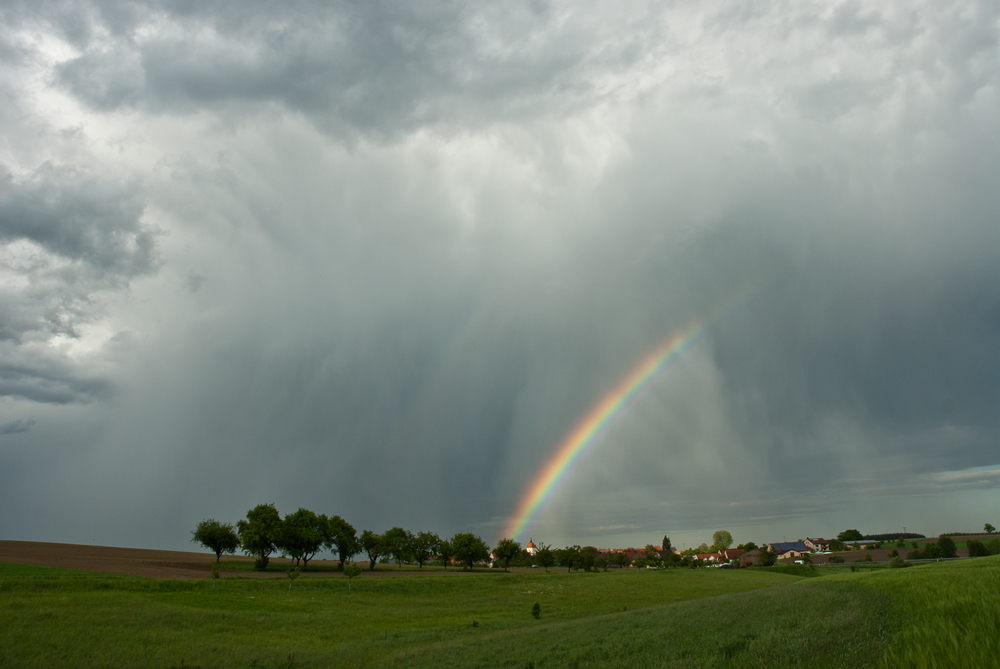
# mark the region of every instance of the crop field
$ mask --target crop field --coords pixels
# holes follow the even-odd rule
[[[296,580],[232,578],[187,580],[159,579],[0,562],[0,667],[82,666],[219,667],[434,666],[476,667],[789,666],[950,666],[955,657],[969,658],[972,666],[995,666],[1000,636],[1000,556],[902,569],[842,570],[781,567],[767,569],[627,571],[571,574],[564,571],[387,578],[357,577],[350,588],[342,576]],[[539,603],[540,617],[532,616],[533,604]]]

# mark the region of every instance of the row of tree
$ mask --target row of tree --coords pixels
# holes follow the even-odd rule
[[[330,517],[302,508],[282,518],[274,504],[261,504],[248,511],[246,518],[234,525],[211,519],[203,520],[193,532],[192,540],[215,553],[219,562],[223,553],[231,554],[241,547],[245,554],[254,556],[257,569],[266,569],[270,556],[276,553],[288,556],[305,569],[312,558],[323,549],[329,550],[339,559],[341,568],[356,555],[366,554],[372,570],[380,558],[390,558],[399,564],[415,562],[421,567],[431,558],[440,560],[446,566],[453,560],[469,568],[490,558],[490,548],[480,537],[472,533],[458,533],[446,540],[431,532],[414,533],[399,527],[394,527],[381,534],[366,529],[359,535],[354,527],[338,515]],[[505,538],[495,550],[509,556],[508,561],[520,552],[520,545]]]

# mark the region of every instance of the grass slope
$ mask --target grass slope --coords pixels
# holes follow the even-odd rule
[[[594,574],[505,574],[418,578],[357,578],[350,593],[342,579],[298,580],[289,592],[286,582],[226,578],[214,592],[209,581],[159,581],[0,563],[0,666],[145,666],[228,667],[424,666],[485,667],[796,667],[905,667],[996,666],[1000,651],[1000,556],[902,569],[834,573],[800,567],[742,570],[680,570]],[[533,602],[541,604],[541,620],[530,617]]]
[[[343,579],[299,579],[289,591],[287,582],[226,578],[213,591],[210,581],[162,581],[138,578],[54,577],[49,569],[0,564],[0,666],[174,666],[184,659],[187,666],[280,666],[294,656],[295,666],[379,665],[402,653],[409,656],[456,642],[475,645],[513,630],[540,625],[530,616],[533,603],[541,604],[543,625],[610,615],[689,600],[768,587],[798,580],[796,576],[761,571],[675,570],[589,574],[541,573],[485,576],[355,579],[352,592]]]

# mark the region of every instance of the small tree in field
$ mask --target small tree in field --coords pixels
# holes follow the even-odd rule
[[[354,577],[358,576],[362,573],[362,569],[354,563],[350,563],[344,567],[343,571],[344,575],[348,578],[349,582],[349,591],[351,588],[351,582]]]
[[[239,537],[231,524],[224,524],[214,519],[208,519],[199,523],[196,530],[192,532],[192,542],[197,542],[217,555],[217,564],[220,560],[222,553],[233,554],[240,544]]]
[[[300,576],[302,571],[301,567],[296,567],[293,569],[289,568],[286,572],[287,576],[289,579],[289,590],[291,590],[292,585],[296,579]]]
[[[987,534],[991,534],[995,532],[996,528],[992,525],[990,523],[986,523],[984,526],[984,530]]]

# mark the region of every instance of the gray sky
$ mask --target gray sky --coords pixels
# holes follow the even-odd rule
[[[475,532],[495,542],[539,468],[587,411],[663,338],[749,290],[750,296],[711,322],[702,338],[646,386],[583,456],[529,529],[536,541],[600,545],[697,544],[724,527],[740,542],[832,535],[849,527],[865,532],[973,530],[1000,519],[1000,10],[996,2],[509,2],[497,7],[468,2],[6,1],[0,14],[0,538],[185,549],[194,524],[208,516],[234,522],[259,502],[342,515],[359,528]]]

